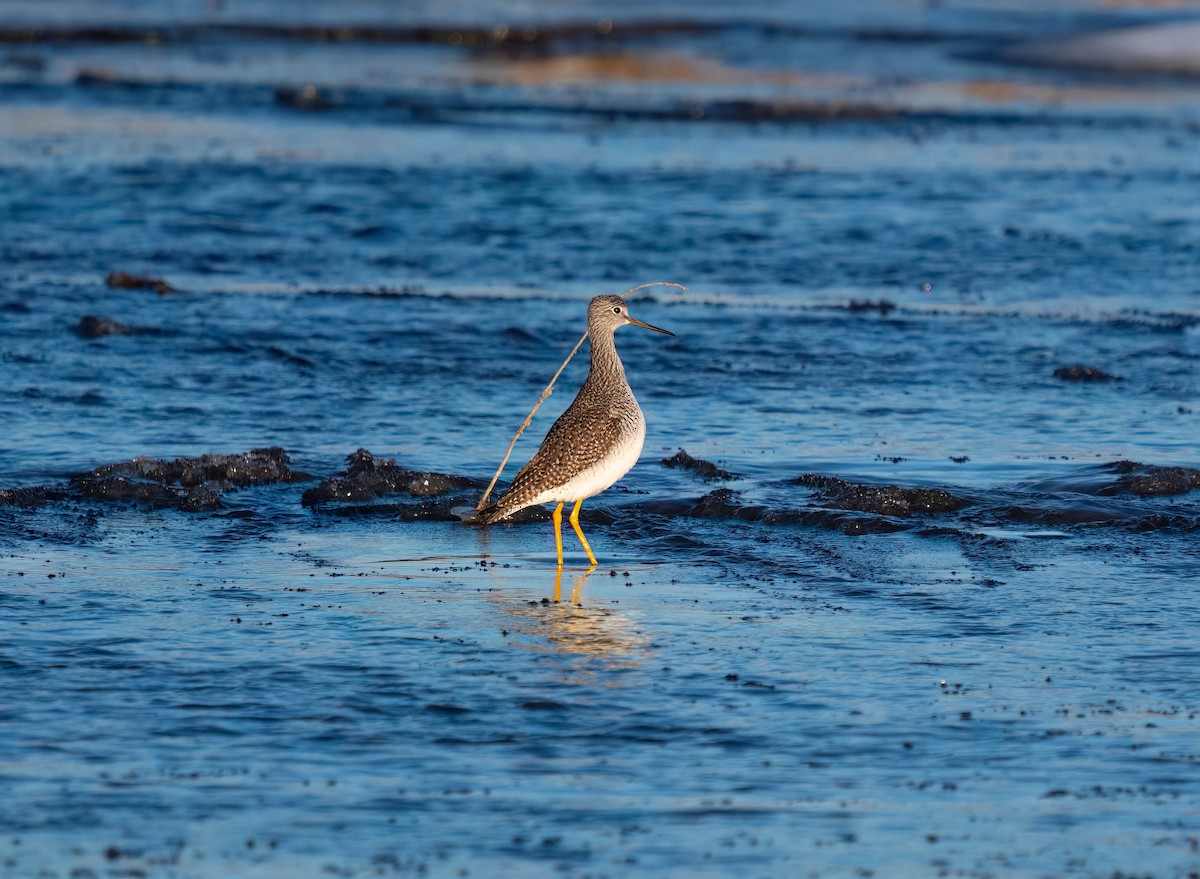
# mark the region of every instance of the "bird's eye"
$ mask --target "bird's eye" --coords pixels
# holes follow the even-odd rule
[[[621,314],[622,310],[620,306],[613,306],[612,310],[614,314]]]

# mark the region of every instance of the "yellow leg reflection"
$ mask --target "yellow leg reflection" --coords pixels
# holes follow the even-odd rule
[[[582,498],[577,501],[569,518],[570,523],[572,526],[587,554],[593,569],[598,563],[582,531],[578,521],[578,516],[583,500]]]
[[[597,567],[594,563],[588,569],[577,577],[574,582],[570,598],[570,603],[577,606],[581,604],[581,595],[584,584],[588,578]]]
[[[560,502],[555,509],[552,518],[555,530],[555,535],[557,558],[557,564],[561,572],[563,564],[563,557],[561,527],[563,506],[565,502]]]
[[[575,577],[572,586],[570,597],[570,603],[577,606],[581,605],[581,596],[583,587],[587,579],[596,569],[597,565],[591,565],[588,569]],[[552,600],[556,603],[561,602],[563,568],[561,566],[556,570]]]

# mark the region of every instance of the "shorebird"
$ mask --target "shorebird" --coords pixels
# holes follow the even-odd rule
[[[598,563],[579,524],[578,517],[583,501],[609,488],[635,466],[645,440],[645,418],[633,394],[615,346],[615,330],[628,324],[673,336],[670,331],[633,319],[622,296],[603,295],[592,298],[588,308],[588,333],[591,355],[589,375],[571,404],[550,429],[537,452],[519,472],[504,495],[476,515],[480,524],[494,524],[529,506],[557,501],[553,516],[558,567],[563,565],[561,524],[564,503],[575,503],[568,519],[593,566]]]

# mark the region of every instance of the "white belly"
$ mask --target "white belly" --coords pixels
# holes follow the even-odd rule
[[[637,463],[643,447],[645,436],[645,419],[640,417],[636,432],[631,432],[626,441],[618,446],[615,453],[591,468],[580,473],[563,485],[546,491],[529,503],[534,504],[563,501],[576,501],[593,496],[607,489],[619,480]]]

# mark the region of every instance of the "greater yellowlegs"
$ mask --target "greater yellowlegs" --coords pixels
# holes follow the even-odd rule
[[[575,502],[569,520],[593,566],[598,563],[579,525],[578,516],[583,501],[607,489],[628,472],[638,460],[645,438],[645,418],[631,390],[615,345],[614,332],[627,323],[672,336],[671,332],[630,317],[625,299],[614,294],[594,297],[588,306],[588,337],[592,354],[589,375],[572,403],[551,427],[535,456],[519,471],[506,493],[493,504],[479,511],[476,520],[483,525],[497,522],[528,506],[557,501],[553,516],[558,566],[563,566],[561,526],[563,505],[568,501]]]

